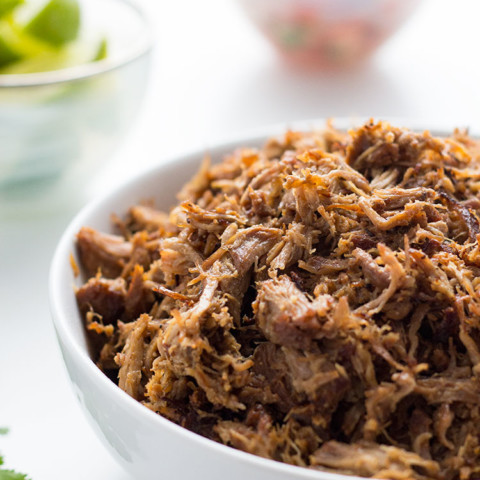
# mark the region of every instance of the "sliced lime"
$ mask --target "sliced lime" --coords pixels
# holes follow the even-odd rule
[[[56,52],[44,52],[37,55],[19,60],[4,67],[1,72],[3,74],[21,74],[43,72],[62,69],[67,65],[67,56],[65,51],[61,50]]]
[[[18,6],[24,2],[24,0],[0,0],[0,18],[11,12]]]
[[[0,36],[0,69],[19,60],[22,58],[22,55],[6,42],[3,37]]]
[[[92,60],[93,62],[102,60],[106,58],[108,54],[108,43],[106,38],[104,37],[101,41],[99,45],[96,53]]]
[[[9,19],[0,21],[0,37],[15,50],[19,52],[23,57],[32,56],[48,51],[53,51],[57,49],[51,46],[51,45],[25,33],[23,28],[17,23],[13,19],[9,18]]]
[[[25,27],[25,31],[36,37],[57,47],[60,47],[77,38],[80,26],[80,9],[77,0],[50,0],[30,21]]]
[[[23,32],[20,26],[14,22],[12,18],[0,19],[0,73],[7,73],[4,69],[12,67],[17,63],[29,58],[39,55],[54,53],[59,52],[57,49]]]

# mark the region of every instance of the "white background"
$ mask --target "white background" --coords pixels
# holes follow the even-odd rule
[[[195,147],[206,148],[217,141],[272,123],[285,123],[307,118],[345,116],[391,116],[478,127],[480,123],[480,3],[475,0],[425,0],[410,21],[361,69],[342,73],[305,72],[286,66],[242,15],[233,0],[178,0],[172,1],[146,0],[156,42],[150,81],[143,108],[128,137],[113,159],[90,187],[91,193],[113,185],[135,172],[178,152]],[[7,465],[29,474],[35,480],[54,479],[126,480],[131,478],[117,466],[87,425],[70,388],[50,321],[47,293],[48,266],[57,240],[74,211],[3,222],[0,226],[0,426],[9,426],[12,433],[0,439],[0,450],[6,457]]]

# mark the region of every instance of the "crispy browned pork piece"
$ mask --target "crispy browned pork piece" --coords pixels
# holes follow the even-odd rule
[[[76,294],[96,351],[98,366],[118,381],[119,386],[152,410],[193,431],[242,450],[290,464],[360,476],[393,479],[475,480],[480,478],[480,144],[459,130],[446,139],[385,124],[370,122],[345,134],[329,126],[320,132],[291,132],[268,142],[262,149],[241,148],[226,156],[220,164],[204,166],[180,194],[179,203],[167,216],[149,206],[133,206],[123,221],[117,221],[118,237],[83,228],[77,236],[81,263],[89,278]]]

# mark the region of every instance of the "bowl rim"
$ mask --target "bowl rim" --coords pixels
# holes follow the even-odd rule
[[[257,456],[214,441],[190,431],[155,413],[131,397],[110,380],[95,364],[85,349],[78,343],[65,320],[67,314],[63,310],[60,298],[61,291],[62,271],[69,262],[69,255],[73,251],[75,235],[93,213],[102,209],[102,205],[110,199],[130,190],[153,176],[159,177],[161,173],[176,164],[181,168],[183,164],[190,162],[195,158],[201,159],[207,154],[212,156],[213,163],[219,160],[214,157],[242,146],[250,146],[281,134],[289,130],[309,130],[323,127],[328,119],[324,117],[296,122],[280,123],[252,130],[242,135],[234,136],[223,142],[216,142],[209,148],[195,148],[181,154],[174,154],[136,174],[89,203],[76,214],[65,229],[58,243],[53,256],[49,273],[49,302],[55,331],[58,337],[74,356],[84,370],[99,387],[113,395],[137,418],[158,426],[159,430],[164,429],[193,443],[199,447],[212,449],[216,453],[227,456],[230,460],[252,465],[259,469],[290,476],[294,478],[309,480],[361,480],[360,477],[300,467]],[[445,136],[453,132],[454,125],[444,121],[428,121],[389,117],[381,118],[393,125],[401,125],[416,131],[430,131],[433,135]],[[345,130],[355,125],[359,125],[372,117],[339,117],[332,120],[337,129]],[[104,212],[108,219],[112,212]]]
[[[57,84],[86,79],[92,77],[118,69],[148,54],[153,49],[153,37],[151,25],[146,13],[137,0],[114,0],[118,3],[121,3],[131,9],[133,14],[138,16],[144,27],[142,34],[131,46],[113,59],[108,56],[104,59],[98,61],[85,63],[61,69],[41,72],[17,74],[0,74],[0,89],[7,88],[38,87]]]

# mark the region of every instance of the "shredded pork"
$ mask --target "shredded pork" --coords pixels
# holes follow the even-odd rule
[[[180,194],[179,203],[166,215],[150,205],[133,206],[124,220],[116,220],[118,235],[105,234],[85,227],[76,236],[81,264],[88,278],[76,295],[99,365],[120,387],[153,411],[201,435],[254,454],[299,466],[373,478],[468,480],[480,479],[480,144],[460,130],[443,139],[372,121],[345,134],[328,125],[322,132],[288,132],[259,149],[239,148],[213,167],[206,163]]]

